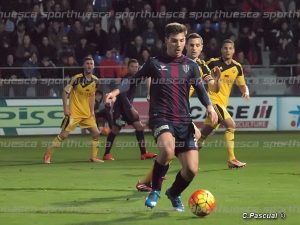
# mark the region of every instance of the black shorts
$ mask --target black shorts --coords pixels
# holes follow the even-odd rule
[[[195,138],[195,130],[193,125],[192,122],[191,122],[187,124],[175,124],[171,122],[161,121],[151,121],[152,132],[156,142],[157,142],[158,137],[162,134],[166,132],[170,132],[175,138],[175,155],[178,156],[178,154],[191,150],[198,150],[198,144],[196,139]]]
[[[139,121],[139,118],[134,118],[134,117],[130,112],[126,113],[124,112],[114,111],[113,114],[113,125],[117,126],[117,127],[121,128],[127,124],[130,125],[132,125],[134,122]]]

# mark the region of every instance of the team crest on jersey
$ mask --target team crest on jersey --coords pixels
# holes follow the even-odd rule
[[[168,70],[165,65],[160,65],[161,68],[158,70],[163,71],[167,71]]]
[[[183,70],[186,74],[187,72],[188,74],[189,68],[190,70],[189,65],[183,65]]]

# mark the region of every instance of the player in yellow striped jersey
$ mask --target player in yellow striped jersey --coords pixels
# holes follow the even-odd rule
[[[94,65],[94,60],[90,57],[85,57],[83,67],[84,69],[83,73],[78,74],[72,77],[69,84],[65,86],[63,93],[63,98],[64,118],[61,126],[62,130],[58,136],[53,139],[51,146],[47,150],[44,156],[44,163],[48,164],[51,163],[51,158],[54,151],[61,143],[65,139],[69,136],[69,133],[75,129],[78,125],[82,128],[88,128],[92,136],[91,151],[90,162],[104,162],[97,157],[98,149],[98,145],[99,137],[100,133],[97,127],[94,112],[96,85],[97,77],[93,75]]]
[[[228,39],[223,42],[221,50],[221,58],[214,58],[210,59],[207,63],[208,67],[211,68],[219,67],[221,71],[221,75],[219,79],[219,92],[210,92],[209,96],[219,117],[218,124],[214,126],[207,118],[205,121],[205,125],[202,127],[201,132],[202,135],[199,141],[201,147],[204,141],[207,137],[213,130],[217,129],[221,123],[226,129],[224,137],[226,145],[228,156],[228,168],[238,168],[246,166],[246,162],[241,162],[236,159],[234,152],[234,134],[236,127],[235,123],[230,115],[227,110],[230,95],[232,87],[234,83],[238,86],[242,94],[242,97],[246,100],[250,99],[248,87],[246,85],[243,72],[242,67],[239,63],[232,58],[235,51],[234,44],[232,40]]]
[[[195,61],[198,65],[201,77],[208,85],[208,93],[212,93],[213,92],[217,93],[219,90],[218,80],[220,75],[220,71],[218,67],[216,67],[212,69],[213,73],[212,75],[211,71],[205,62],[205,61],[200,59],[199,57],[203,49],[203,40],[201,36],[199,34],[195,33],[191,33],[187,38],[186,51],[187,49],[187,56],[191,59]],[[194,92],[194,90],[193,86],[191,86],[190,91],[190,98]]]
[[[217,92],[218,92],[219,88],[218,84],[218,80],[221,72],[218,67],[212,69],[213,73],[211,71],[206,64],[204,60],[199,59],[199,57],[202,51],[203,47],[203,40],[201,36],[196,33],[192,33],[188,35],[186,43],[186,51],[187,51],[186,55],[191,59],[195,61],[198,65],[199,70],[202,78],[208,85],[208,93]],[[151,191],[152,170],[153,166],[147,173],[144,178],[139,181],[136,185],[137,190],[140,191]],[[195,133],[195,137],[198,141],[201,136],[201,133],[199,129],[194,125]],[[189,95],[192,96],[194,89],[192,85],[190,91]],[[150,87],[148,87],[149,91]]]

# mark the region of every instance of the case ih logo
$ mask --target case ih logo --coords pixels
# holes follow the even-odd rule
[[[253,118],[270,118],[270,117],[272,110],[273,107],[271,105],[267,105],[268,103],[267,101],[263,101],[262,105],[259,106],[259,105],[255,107],[255,112],[254,110]]]
[[[295,127],[299,127],[300,125],[300,107],[298,104],[297,109],[298,110],[295,110],[289,111],[290,114],[295,115],[295,120],[292,120],[291,122],[291,126],[293,127],[297,126]],[[298,115],[297,121],[296,123],[296,118]]]
[[[257,104],[233,104],[228,106],[227,109],[229,113],[233,118],[236,123],[237,127],[242,128],[269,128],[270,124],[270,121],[272,121],[272,116],[274,116],[273,104],[267,100],[258,101]],[[205,111],[199,106],[194,105],[191,109],[192,118],[195,120],[199,119],[201,120],[205,118]]]

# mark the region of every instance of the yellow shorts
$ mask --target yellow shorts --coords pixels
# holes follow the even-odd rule
[[[61,126],[62,130],[70,132],[74,130],[79,124],[80,128],[88,128],[97,127],[96,121],[94,117],[86,118],[73,118],[70,116],[65,116],[62,122]]]
[[[221,123],[225,120],[229,118],[232,118],[228,111],[227,111],[226,107],[221,105],[215,104],[213,106],[218,116],[218,123],[214,125],[212,124],[211,120],[207,117],[204,122],[205,125],[208,125],[216,129],[217,128],[219,127],[220,123]]]

